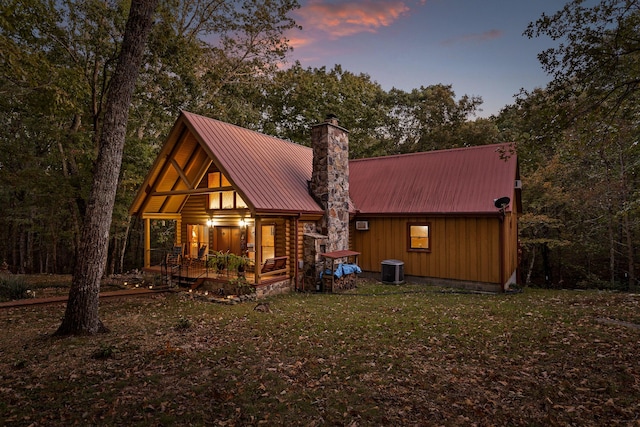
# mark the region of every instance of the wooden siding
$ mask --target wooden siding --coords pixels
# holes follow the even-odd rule
[[[513,213],[507,213],[503,225],[504,244],[503,249],[504,262],[503,269],[503,277],[505,281],[508,281],[517,270],[519,266],[519,249],[517,223],[517,214]],[[519,277],[515,276],[515,281],[519,280]]]
[[[498,217],[421,217],[383,218],[361,218],[369,221],[369,231],[358,231],[353,229],[353,249],[361,253],[359,264],[364,271],[380,272],[382,260],[397,259],[403,261],[405,275],[490,283],[500,283],[501,278],[500,251],[500,222]],[[431,223],[430,252],[407,251],[407,224],[412,222]]]

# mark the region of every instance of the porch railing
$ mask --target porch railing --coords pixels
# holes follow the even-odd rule
[[[230,267],[229,259],[218,254],[207,254],[201,259],[190,258],[182,255],[176,255],[171,249],[161,248],[149,249],[150,267],[161,271],[164,284],[171,284],[186,285],[195,281],[203,276],[230,281],[242,276],[247,277],[251,282],[255,275],[259,274],[261,279],[269,279],[286,274],[288,270],[287,265],[289,258],[285,256],[266,259],[260,266],[256,267],[252,260],[245,268],[246,272],[239,272]]]

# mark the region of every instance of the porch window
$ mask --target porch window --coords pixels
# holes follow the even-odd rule
[[[408,223],[408,251],[430,251],[430,223]]]
[[[264,260],[275,257],[275,224],[270,224],[268,225],[262,225],[261,235],[261,239],[262,259]]]

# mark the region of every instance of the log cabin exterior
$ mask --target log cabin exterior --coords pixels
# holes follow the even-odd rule
[[[447,281],[452,284],[502,291],[515,281],[517,265],[517,216],[520,204],[519,190],[513,185],[519,177],[515,153],[507,153],[508,144],[348,161],[348,133],[333,116],[312,128],[313,149],[191,113],[182,111],[130,208],[130,213],[142,217],[145,223],[145,268],[151,268],[155,261],[151,244],[151,220],[174,220],[176,225],[176,244],[182,247],[186,258],[195,259],[205,246],[206,252],[225,251],[249,257],[254,265],[251,277],[254,286],[279,291],[317,289],[323,253],[347,250],[360,252],[359,263],[364,271],[379,272],[381,261],[390,258],[403,260],[407,275]],[[284,261],[284,268],[264,274],[261,267],[274,258]],[[507,195],[512,202],[500,209],[494,207],[493,200]],[[368,230],[356,230],[356,222],[367,222]]]

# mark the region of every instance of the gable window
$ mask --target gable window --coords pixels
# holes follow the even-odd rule
[[[431,228],[430,223],[408,223],[408,251],[424,251],[426,252],[430,251],[430,234]]]
[[[208,209],[212,210],[225,209],[242,209],[247,208],[246,202],[235,191],[228,189],[232,186],[228,179],[220,172],[213,172],[208,174],[208,188],[213,189],[221,189],[208,195]]]

